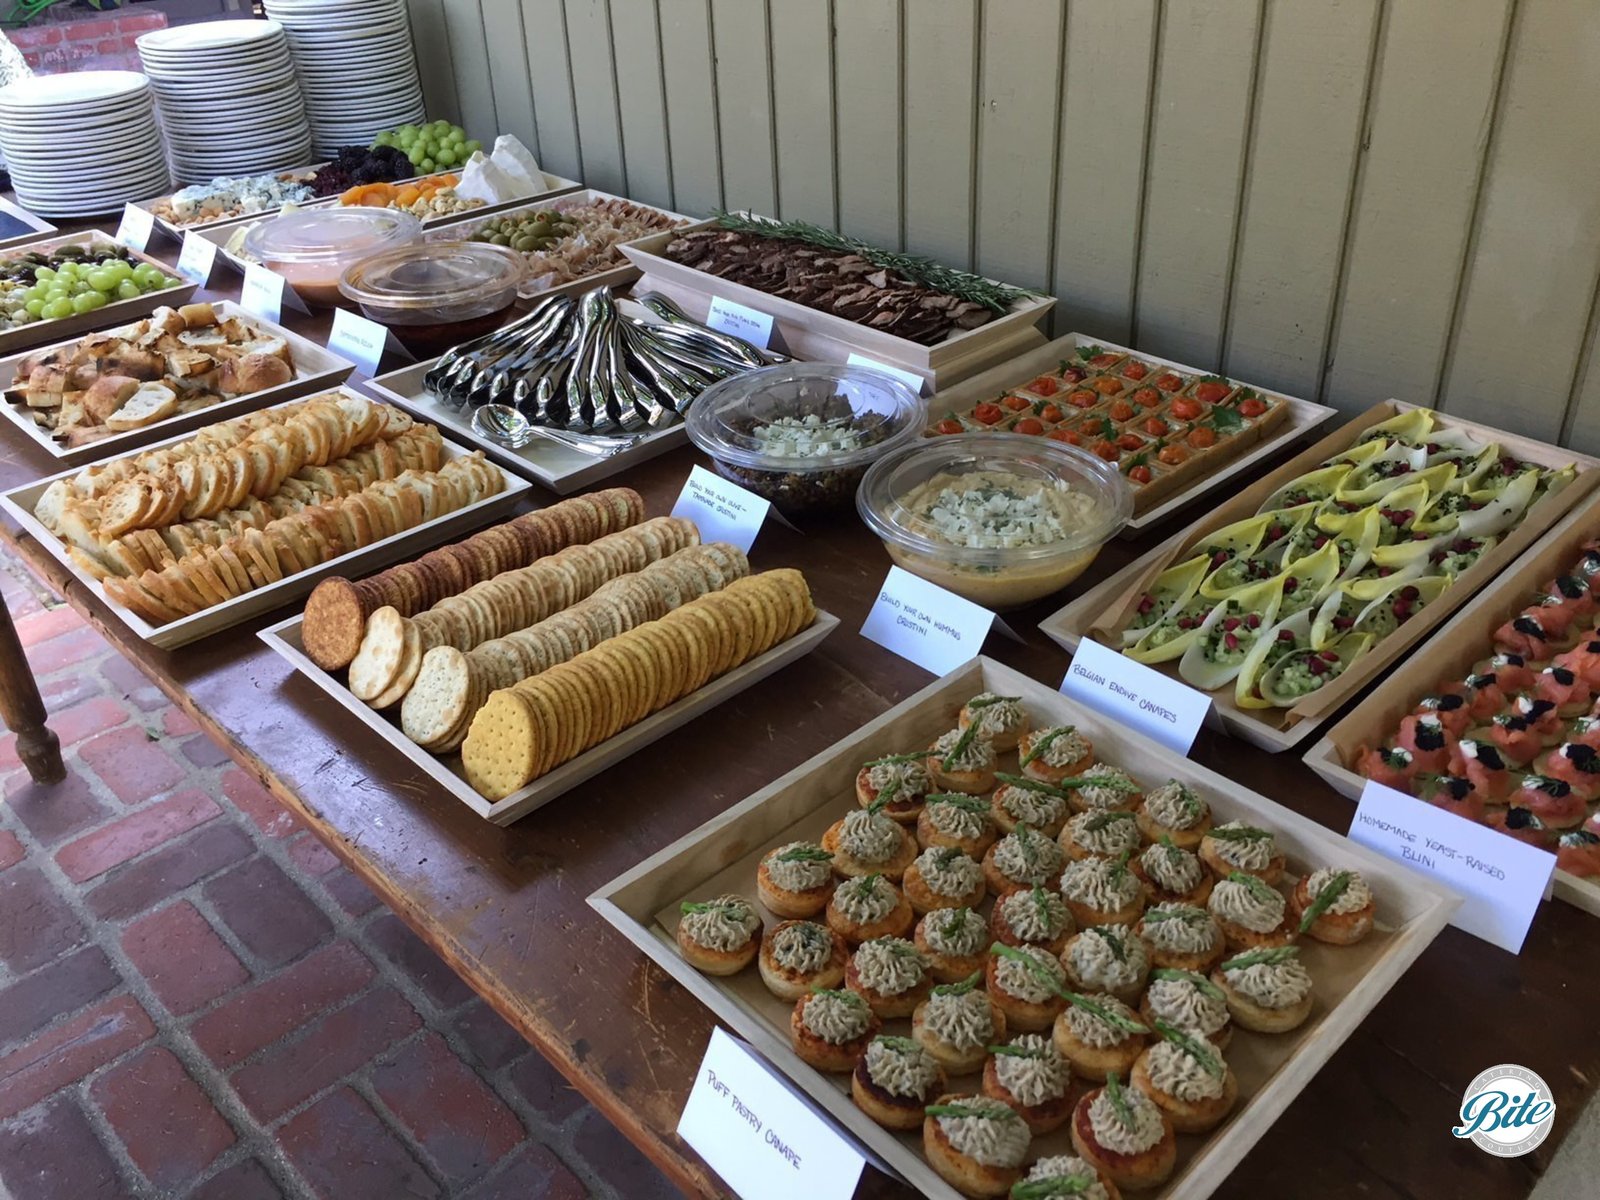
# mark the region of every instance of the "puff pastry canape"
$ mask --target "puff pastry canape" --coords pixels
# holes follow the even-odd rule
[[[1228,949],[1239,951],[1286,944],[1294,938],[1297,927],[1284,895],[1258,877],[1238,870],[1216,883],[1207,902],[1207,909],[1221,927]]]
[[[1059,894],[1042,886],[1037,885],[1029,889],[1010,892],[996,901],[991,912],[989,927],[996,940],[1008,946],[1035,945],[1059,956],[1076,927],[1064,900]]]
[[[806,918],[814,916],[825,908],[833,891],[832,854],[816,843],[798,841],[775,848],[763,857],[757,869],[757,888],[760,902],[778,916],[786,918]]]
[[[1093,744],[1073,726],[1056,726],[1026,733],[1020,739],[1018,748],[1021,771],[1025,777],[1051,784],[1060,784],[1063,780],[1086,770],[1095,762]]]
[[[725,976],[740,972],[755,959],[761,943],[762,920],[748,900],[736,895],[724,895],[707,902],[683,903],[676,932],[676,940],[683,957],[698,970],[708,975]]]
[[[1145,906],[1145,893],[1140,881],[1129,868],[1124,858],[1111,859],[1092,857],[1066,863],[1059,879],[1059,887],[1075,920],[1080,926],[1121,925],[1131,926],[1138,920]]]
[[[1198,853],[1205,866],[1221,879],[1238,870],[1256,876],[1269,884],[1275,884],[1282,878],[1285,862],[1284,856],[1278,851],[1274,837],[1269,831],[1237,821],[1214,827],[1203,836]]]
[[[943,1069],[917,1042],[909,1038],[880,1035],[874,1038],[852,1072],[851,1098],[870,1118],[887,1129],[903,1132],[915,1131],[923,1124],[926,1106],[946,1090],[947,1082]]]
[[[880,1030],[880,1023],[861,996],[848,990],[826,990],[818,989],[797,1001],[790,1017],[791,1038],[797,1054],[803,1061],[823,1072],[840,1073],[852,1071],[857,1060]]]
[[[1053,1039],[1058,1049],[1081,1077],[1102,1083],[1111,1072],[1127,1073],[1145,1048],[1150,1031],[1149,1027],[1129,1005],[1106,992],[1068,993],[1068,1005],[1053,1025]]]
[[[1176,1136],[1168,1118],[1151,1098],[1134,1088],[1124,1087],[1117,1073],[1110,1074],[1103,1087],[1087,1093],[1076,1105],[1071,1122],[1071,1138],[1075,1151],[1121,1188],[1136,1190],[1157,1187],[1170,1177],[1176,1162]]]
[[[980,797],[963,793],[941,793],[930,794],[918,819],[916,829],[918,843],[924,848],[955,848],[979,860],[998,837],[989,802]]]
[[[904,878],[905,894],[911,906],[919,915],[943,908],[973,907],[983,900],[988,890],[982,864],[956,847],[926,849],[907,868]]]
[[[1312,978],[1299,957],[1298,947],[1290,945],[1252,951],[1224,961],[1211,973],[1211,979],[1223,992],[1234,1022],[1242,1028],[1263,1033],[1282,1033],[1296,1028],[1309,1017],[1314,1004]]]
[[[880,874],[874,873],[840,882],[825,905],[827,926],[840,935],[852,946],[883,936],[902,937],[912,930],[916,917],[906,897],[897,886]]]
[[[987,737],[998,752],[1007,752],[1017,749],[1020,739],[1030,729],[1030,720],[1020,698],[985,692],[971,698],[963,707],[958,716],[958,727],[964,730],[974,724],[978,725],[980,733]]]
[[[1066,975],[1059,958],[1047,949],[1036,946],[1013,947],[997,942],[992,944],[985,968],[986,987],[995,1005],[1005,1017],[1009,1027],[1030,1032],[1049,1029],[1065,1005]]]
[[[1121,1200],[1120,1192],[1114,1183],[1090,1163],[1074,1155],[1054,1155],[1036,1160],[1022,1180],[1013,1186],[1010,1200],[1060,1200],[1065,1197],[1080,1200]]]
[[[1223,1121],[1238,1098],[1238,1082],[1216,1045],[1166,1021],[1157,1021],[1154,1026],[1161,1039],[1148,1047],[1135,1064],[1130,1080],[1135,1088],[1149,1097],[1163,1112],[1177,1133],[1206,1133]]]
[[[1079,991],[1100,991],[1109,993],[1130,1004],[1135,1003],[1143,991],[1150,969],[1148,950],[1141,939],[1125,926],[1096,926],[1081,930],[1070,939],[1061,957],[1070,983]]]
[[[1055,840],[1025,824],[1019,824],[1015,830],[996,841],[983,858],[983,871],[989,887],[997,896],[1016,890],[1044,884],[1057,878],[1065,859],[1064,852]]]
[[[1214,879],[1195,853],[1178,846],[1164,833],[1160,841],[1147,847],[1130,861],[1130,868],[1138,878],[1150,903],[1204,904],[1212,891]]]
[[[922,809],[925,797],[933,786],[927,767],[926,752],[882,757],[864,764],[857,775],[855,785],[858,802],[863,807],[868,807],[882,800],[885,814],[901,824],[915,824]]]
[[[850,878],[879,873],[897,882],[917,853],[917,842],[904,827],[885,814],[881,799],[868,807],[855,809],[834,824],[823,834],[821,847],[832,854],[832,868],[837,874]]]
[[[1358,871],[1322,868],[1302,878],[1291,892],[1290,903],[1299,932],[1322,942],[1339,945],[1352,945],[1371,933],[1375,917],[1375,903],[1369,887]]]
[[[846,987],[862,996],[876,1015],[881,1018],[909,1017],[931,989],[933,982],[921,953],[911,941],[897,937],[883,937],[861,943],[848,963],[845,975]]]
[[[1144,802],[1140,784],[1121,768],[1101,763],[1093,766],[1082,773],[1063,780],[1059,784],[1068,794],[1070,807],[1076,812],[1096,812],[1118,810],[1137,812]]]
[[[1072,1111],[1072,1069],[1048,1034],[1024,1033],[1012,1039],[1008,1044],[989,1046],[990,1056],[985,1064],[982,1082],[983,1094],[1008,1104],[1021,1115],[1033,1134],[1047,1133],[1066,1123]]]
[[[1023,776],[997,772],[998,785],[991,799],[991,815],[1000,832],[1007,833],[1024,823],[1051,837],[1057,836],[1066,822],[1070,809],[1066,793],[1050,784]]]
[[[1169,781],[1147,792],[1143,804],[1136,815],[1140,829],[1148,841],[1157,842],[1164,836],[1183,849],[1196,850],[1207,832],[1212,827],[1213,819],[1209,805],[1193,788],[1176,780]]]
[[[816,988],[835,988],[843,981],[850,952],[842,937],[823,925],[812,921],[791,920],[778,923],[763,939],[758,959],[758,968],[764,984],[779,1000],[798,1000]]]
[[[1078,813],[1067,820],[1059,836],[1059,842],[1068,859],[1075,860],[1090,858],[1117,858],[1137,852],[1143,842],[1135,812],[1127,810],[1113,809]]]
[[[1218,1050],[1225,1049],[1231,1039],[1233,1030],[1226,998],[1221,989],[1205,976],[1195,972],[1159,967],[1152,972],[1151,980],[1140,1005],[1140,1016],[1151,1026],[1158,1021],[1189,1031],[1210,1041]]]
[[[981,917],[969,908],[936,909],[922,916],[915,928],[914,943],[924,954],[929,964],[930,973],[942,984],[957,983],[982,970],[992,938]]]
[[[923,1128],[924,1155],[940,1176],[967,1197],[1005,1197],[1019,1177],[1031,1142],[1031,1134],[1023,1118],[1011,1107],[989,1097],[947,1094],[927,1108]]]
[[[1207,973],[1220,962],[1226,950],[1226,943],[1217,921],[1204,909],[1197,906],[1177,904],[1149,905],[1135,927],[1135,932],[1146,944],[1152,964],[1156,967]]]
[[[961,982],[934,986],[928,998],[913,1013],[913,1037],[948,1073],[961,1074],[980,1069],[987,1056],[987,1046],[1002,1041],[1006,1031],[1005,1017],[982,986],[983,974],[977,972]]]
[[[997,753],[993,744],[976,725],[963,729],[950,730],[935,740],[927,754],[927,768],[934,785],[944,791],[983,795],[995,786]]]

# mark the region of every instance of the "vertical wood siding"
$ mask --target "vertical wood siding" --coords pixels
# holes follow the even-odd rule
[[[1577,98],[1600,94],[1600,7],[1560,0],[816,0],[410,0],[429,110],[464,122],[478,138],[514,132],[555,172],[694,214],[737,207],[809,220],[1055,293],[1055,331],[1076,328],[1355,410],[1392,395],[1600,452],[1600,124]]]

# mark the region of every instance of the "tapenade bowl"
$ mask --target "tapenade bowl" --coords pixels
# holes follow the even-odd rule
[[[1219,926],[1230,950],[1240,951],[1287,944],[1294,939],[1297,929],[1295,917],[1289,912],[1286,896],[1256,876],[1237,870],[1215,884],[1206,907]]]
[[[995,940],[1009,946],[1034,945],[1059,956],[1075,928],[1073,919],[1062,896],[1040,884],[1030,888],[1011,891],[997,899],[991,911],[989,926]]]
[[[1136,813],[1127,810],[1114,809],[1077,813],[1066,821],[1058,840],[1068,859],[1075,861],[1088,858],[1119,858],[1131,855],[1139,850],[1142,840]]]
[[[1130,868],[1143,886],[1150,903],[1204,904],[1212,892],[1214,879],[1195,853],[1176,845],[1168,835],[1163,834],[1161,840],[1148,846],[1130,860]]]
[[[914,1039],[879,1034],[869,1045],[851,1073],[851,1098],[869,1117],[883,1127],[900,1132],[914,1131],[923,1124],[926,1106],[943,1093],[947,1085],[945,1071]]]
[[[958,726],[964,729],[975,722],[999,752],[1008,752],[1016,749],[1020,739],[1030,728],[1030,718],[1019,697],[983,692],[967,701],[958,714]]]
[[[1013,1107],[1036,1136],[1058,1128],[1069,1119],[1072,1109],[1072,1078],[1070,1065],[1048,1035],[1037,1033],[1022,1033],[1006,1044],[988,1046],[990,1056],[983,1067],[982,1093]]]
[[[905,895],[912,909],[920,915],[944,908],[971,908],[982,902],[988,891],[983,865],[957,847],[930,847],[917,857],[906,869],[904,880]]]
[[[1356,871],[1321,868],[1302,877],[1291,892],[1289,902],[1300,933],[1329,944],[1350,945],[1363,939],[1373,929],[1376,907],[1371,891],[1363,877]]]
[[[1148,906],[1135,927],[1135,932],[1146,945],[1153,967],[1207,973],[1220,962],[1226,950],[1225,938],[1215,918],[1203,908],[1192,905],[1164,903]]]
[[[910,940],[896,937],[881,937],[861,944],[850,959],[845,972],[846,987],[862,996],[876,1016],[886,1019],[911,1016],[917,1006],[930,992],[933,982],[921,953]]]
[[[1140,1005],[1140,1015],[1152,1027],[1158,1021],[1190,1031],[1206,1039],[1218,1049],[1224,1049],[1231,1040],[1233,1029],[1225,995],[1209,978],[1196,972],[1156,967]]]
[[[891,558],[904,569],[992,610],[1014,609],[1060,590],[1078,578],[1132,515],[1132,493],[1116,468],[1081,450],[1058,442],[1017,435],[986,433],[952,435],[909,445],[881,456],[866,473],[857,494],[857,507],[864,522],[882,539]]]
[[[1215,1128],[1227,1115],[1238,1098],[1238,1080],[1216,1046],[1182,1028],[1157,1019],[1154,1026],[1161,1037],[1144,1051],[1132,1070],[1131,1084],[1149,1097],[1166,1116],[1176,1133],[1205,1133]]]
[[[1202,838],[1198,854],[1207,867],[1221,879],[1236,870],[1252,874],[1269,884],[1276,884],[1284,874],[1285,858],[1277,848],[1275,836],[1269,831],[1238,820],[1212,827]]]
[[[1009,1027],[1030,1032],[1048,1029],[1065,1006],[1066,976],[1059,958],[1045,948],[1029,945],[1013,947],[995,941],[990,948],[990,955],[985,968],[986,987],[997,1009],[1004,1015]]]
[[[916,824],[923,806],[925,797],[932,788],[925,752],[887,756],[867,762],[858,772],[855,783],[857,799],[861,807],[869,807],[881,801],[884,814],[902,824]]]
[[[1129,1004],[1136,1003],[1144,988],[1150,968],[1148,951],[1142,940],[1126,927],[1118,925],[1085,928],[1071,938],[1061,956],[1069,981],[1077,991],[1109,993]]]
[[[972,1197],[1005,1197],[1019,1177],[1032,1138],[1025,1120],[1010,1106],[990,1097],[952,1094],[939,1097],[936,1103],[927,1107],[923,1128],[924,1154],[939,1175],[964,1195]]]
[[[937,985],[912,1014],[913,1038],[948,1072],[957,1075],[980,1069],[987,1056],[987,1046],[1005,1040],[1007,1020],[983,985],[983,973],[975,972],[970,977],[955,983]]]
[[[927,770],[934,784],[945,791],[972,794],[985,794],[995,786],[997,754],[994,746],[978,726],[969,726],[964,729],[953,729],[941,735],[930,747],[927,758]]]
[[[1308,1018],[1314,1006],[1313,980],[1299,957],[1299,947],[1290,945],[1251,951],[1222,962],[1211,974],[1211,980],[1223,992],[1234,1022],[1245,1029],[1266,1033],[1283,1033],[1296,1028]]]
[[[1053,1041],[1080,1076],[1101,1083],[1111,1073],[1127,1073],[1144,1049],[1151,1029],[1130,1006],[1118,998],[1104,992],[1084,993],[1068,992],[1068,1003],[1053,1025]]]
[[[896,881],[902,878],[905,870],[917,854],[917,842],[902,825],[885,814],[883,801],[878,801],[866,808],[854,809],[824,832],[820,846],[832,855],[832,870],[848,879],[876,872]]]
[[[713,385],[700,394],[686,416],[686,430],[692,442],[711,458],[716,472],[771,502],[781,512],[791,517],[848,508],[872,462],[917,439],[926,423],[926,405],[910,387],[885,373],[861,367],[811,362],[793,362],[753,369]]]
[[[732,975],[744,969],[756,958],[762,939],[762,920],[749,901],[740,896],[729,894],[704,902],[687,902],[682,905],[676,933],[676,941],[685,959],[703,973],[716,976]]]
[[[825,926],[814,921],[790,920],[775,925],[763,938],[758,958],[758,968],[764,984],[774,996],[787,1001],[799,999],[816,988],[834,988],[843,982],[850,952],[842,937]]]
[[[832,855],[816,843],[797,841],[776,848],[763,857],[757,867],[757,891],[761,903],[778,916],[788,918],[810,918],[826,908],[833,891]]]
[[[1058,837],[1068,818],[1069,806],[1066,793],[1048,783],[1021,775],[1012,775],[996,771],[997,784],[990,803],[992,820],[1002,833],[1010,833],[1020,824],[1027,824],[1049,836]]]
[[[1044,884],[1055,879],[1061,870],[1065,859],[1065,853],[1053,838],[1020,823],[1015,830],[996,841],[984,855],[982,866],[988,888],[998,896]]]
[[[1118,1073],[1109,1073],[1103,1087],[1086,1093],[1076,1105],[1070,1126],[1072,1143],[1077,1153],[1121,1187],[1136,1190],[1157,1187],[1171,1176],[1176,1160],[1176,1136],[1169,1119],[1153,1100],[1135,1088],[1124,1087]]]
[[[991,804],[980,796],[957,792],[930,793],[917,820],[916,841],[924,848],[955,848],[976,859],[981,859],[998,836],[992,815]]]
[[[828,927],[840,935],[851,947],[884,936],[902,937],[913,929],[916,915],[901,889],[880,874],[873,873],[838,883],[826,905],[826,920]]]
[[[958,983],[982,971],[991,939],[983,919],[970,908],[932,910],[921,917],[915,928],[913,942],[924,955],[934,978],[944,984]]]
[[[790,1017],[791,1039],[797,1055],[808,1064],[819,1070],[832,1073],[849,1072],[881,1028],[879,1020],[871,1011],[864,998],[852,991],[815,989],[796,1002]]]
[[[1188,785],[1177,780],[1169,780],[1158,787],[1148,790],[1136,816],[1141,833],[1151,842],[1158,842],[1165,836],[1182,849],[1195,850],[1213,823],[1212,813],[1206,801]]]

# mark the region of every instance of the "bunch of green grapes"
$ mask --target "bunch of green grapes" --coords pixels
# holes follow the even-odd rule
[[[9,325],[18,325],[40,320],[54,320],[92,312],[114,301],[134,299],[146,294],[178,286],[181,280],[165,274],[156,266],[145,262],[131,263],[123,258],[108,256],[100,261],[62,261],[56,267],[38,266],[31,287],[16,281],[7,288],[3,304],[3,317]]]
[[[378,134],[371,148],[390,147],[400,150],[420,172],[427,173],[464,164],[473,153],[483,149],[480,141],[468,138],[463,128],[442,120],[421,125],[406,124],[396,130]]]

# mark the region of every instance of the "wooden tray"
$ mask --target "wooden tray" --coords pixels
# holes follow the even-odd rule
[[[1125,539],[1135,538],[1229,481],[1244,476],[1251,468],[1299,443],[1337,413],[1335,409],[1237,380],[1233,381],[1287,403],[1288,419],[1269,433],[1230,439],[1231,457],[1215,458],[1215,469],[1198,477],[1187,487],[1130,520],[1119,535]],[[1070,333],[936,394],[929,399],[930,422],[937,422],[948,411],[962,412],[977,403],[1021,385],[1072,356],[1081,345],[1101,345],[1193,376],[1207,375],[1207,371],[1079,333]]]
[[[1413,710],[1417,701],[1436,687],[1439,681],[1464,677],[1475,663],[1488,656],[1493,632],[1527,605],[1535,589],[1547,580],[1566,571],[1576,559],[1580,545],[1600,534],[1600,495],[1595,495],[1560,521],[1539,544],[1528,551],[1459,610],[1447,623],[1335,725],[1304,756],[1303,761],[1339,793],[1357,802],[1367,780],[1345,764],[1354,760],[1360,747],[1380,745],[1394,732],[1401,718]],[[1600,917],[1600,880],[1580,878],[1558,868],[1554,877],[1554,896]]]
[[[369,390],[416,416],[448,431],[451,436],[482,451],[500,465],[530,478],[560,495],[570,494],[687,443],[687,433],[682,421],[648,435],[640,443],[611,457],[599,460],[548,440],[538,440],[516,451],[479,437],[471,428],[469,410],[450,408],[424,390],[422,379],[438,359],[432,359],[364,381]]]
[[[1430,604],[1358,660],[1334,683],[1319,690],[1291,709],[1246,710],[1235,705],[1231,686],[1209,694],[1225,729],[1252,744],[1275,754],[1299,744],[1326,718],[1411,649],[1540,538],[1600,484],[1600,460],[1479,424],[1439,414],[1442,427],[1463,429],[1481,440],[1500,443],[1521,459],[1543,466],[1577,465],[1578,477],[1562,491],[1539,502],[1522,522]],[[1163,569],[1182,560],[1182,553],[1211,531],[1251,515],[1278,487],[1355,443],[1368,427],[1420,406],[1389,400],[1376,405],[1332,431],[1324,438],[1045,619],[1039,628],[1072,652],[1100,622],[1113,620]],[[1180,681],[1176,661],[1151,666]]]
[[[707,683],[704,687],[622,731],[495,803],[484,798],[466,781],[459,753],[440,758],[422,749],[403,734],[396,721],[371,708],[349,691],[342,676],[329,674],[305,656],[301,635],[301,613],[260,631],[258,636],[312,683],[451,795],[494,824],[508,825],[563,794],[810,652],[840,624],[838,618],[820,609],[812,625],[758,657]]]
[[[0,494],[0,506],[81,584],[142,640],[157,648],[170,649],[201,639],[307,595],[321,578],[331,575],[362,575],[416,554],[419,550],[460,536],[513,507],[520,496],[531,489],[526,481],[503,471],[505,484],[502,491],[467,507],[445,515],[223,603],[163,625],[153,625],[109,598],[99,583],[77,566],[67,554],[65,546],[33,516],[33,506],[52,482],[77,475],[77,467]],[[444,443],[445,462],[471,452],[446,436]],[[185,434],[159,441],[158,446],[184,440]],[[339,387],[338,392],[358,396],[351,388]]]
[[[318,344],[279,325],[251,316],[233,301],[213,301],[212,306],[222,318],[238,317],[268,335],[282,337],[287,341],[294,361],[295,377],[281,386],[222,401],[214,406],[179,415],[134,430],[113,434],[73,449],[54,439],[51,432],[33,421],[26,406],[8,399],[0,405],[0,413],[46,452],[63,464],[78,464],[115,457],[160,438],[195,429],[237,415],[341,384],[351,373],[355,365]],[[46,348],[39,348],[0,359],[0,389],[9,389],[15,378],[16,368],[23,359]],[[69,338],[47,349],[76,342],[79,338]]]
[[[9,356],[27,348],[61,341],[97,329],[127,323],[162,306],[177,307],[189,301],[199,285],[180,279],[179,286],[147,294],[133,299],[113,301],[91,312],[53,320],[43,320],[0,332],[0,356]],[[47,252],[58,246],[73,243],[108,248],[120,245],[113,236],[97,229],[70,235],[53,235],[29,239],[0,251],[0,257],[14,256],[19,250]],[[128,250],[133,261],[151,263],[169,277],[177,277],[172,266],[143,252]]]
[[[563,194],[554,201],[537,199],[521,201],[510,207],[490,211],[488,216],[503,217],[534,209],[563,209],[608,200],[620,201],[653,211],[685,226],[695,222],[691,217],[614,194],[591,188]],[[532,286],[526,281],[519,290],[519,297],[526,301],[553,295],[576,295],[605,285],[619,290],[639,277],[640,268],[625,260],[621,265],[585,276],[568,283],[544,287]],[[482,209],[441,219],[436,226],[430,226],[428,241],[466,238],[484,219]]]
[[[257,220],[272,214],[262,212],[218,217],[211,220],[186,224],[179,224],[157,214],[154,205],[172,196],[174,192],[168,192],[161,195],[132,203],[134,207],[150,212],[154,226],[163,236],[181,242],[188,232],[208,229],[219,226],[236,224],[242,221]],[[278,171],[256,172],[251,175],[266,175],[289,176],[308,175],[329,164],[329,160],[323,160],[306,166]],[[314,205],[323,201],[310,201]]]
[[[921,375],[934,390],[942,389],[1042,344],[1045,336],[1036,328],[1056,302],[1053,296],[1025,296],[1007,313],[978,328],[956,332],[934,346],[927,346],[674,262],[660,253],[672,238],[684,231],[667,231],[624,245],[623,252],[644,272],[636,292],[656,291],[675,301],[694,320],[705,321],[714,295],[773,316],[774,331],[792,356],[808,360],[843,363],[852,352]]]
[[[791,840],[816,839],[829,824],[855,807],[853,779],[863,760],[928,744],[952,724],[962,702],[982,690],[1020,696],[1038,721],[1073,723],[1085,731],[1101,756],[1148,784],[1169,776],[1191,784],[1211,801],[1220,820],[1242,818],[1273,829],[1292,869],[1339,863],[1362,871],[1378,902],[1378,929],[1354,948],[1308,943],[1302,952],[1316,983],[1317,1005],[1306,1025],[1275,1038],[1237,1030],[1225,1055],[1240,1084],[1240,1102],[1228,1122],[1207,1137],[1179,1137],[1179,1169],[1161,1190],[1140,1195],[1195,1200],[1210,1195],[1442,928],[1460,900],[1433,883],[1069,700],[1047,686],[981,656],[956,670],[590,895],[589,904],[926,1196],[954,1200],[958,1194],[937,1176],[922,1156],[920,1135],[896,1135],[871,1122],[848,1097],[848,1076],[824,1075],[803,1064],[789,1047],[788,1018],[793,1005],[772,998],[753,969],[725,979],[701,975],[681,958],[674,939],[679,903],[731,892],[754,898],[755,868],[763,852]],[[1071,1151],[1065,1128],[1034,1140],[1029,1159]],[[951,1092],[977,1091],[976,1074],[950,1080]],[[909,1022],[889,1021],[885,1032],[905,1033]],[[769,930],[777,918],[764,914]]]

